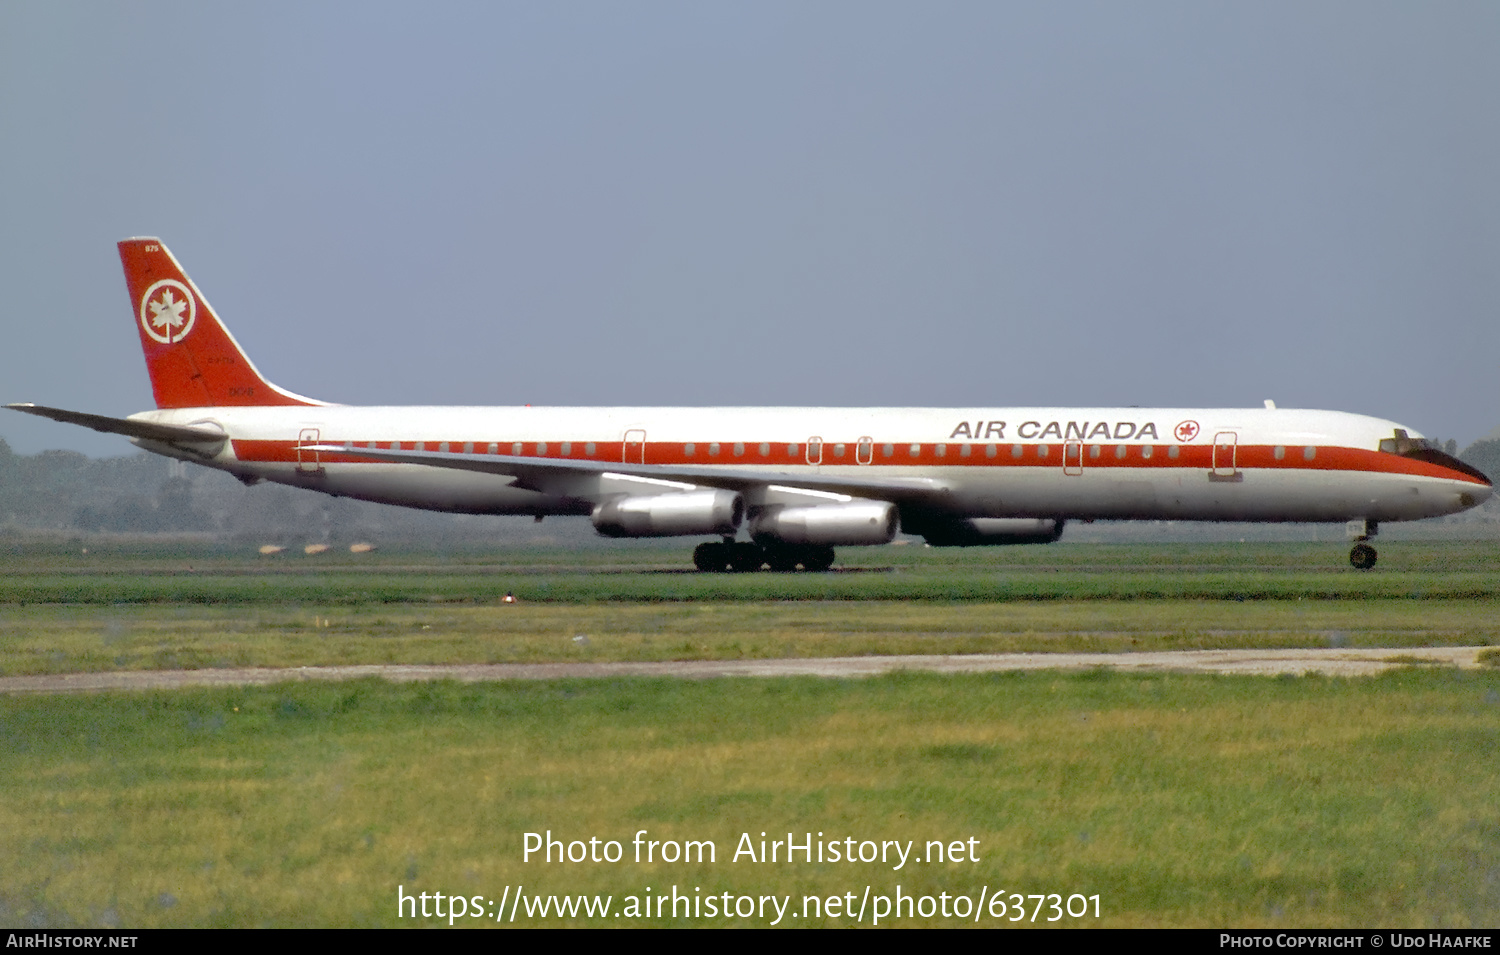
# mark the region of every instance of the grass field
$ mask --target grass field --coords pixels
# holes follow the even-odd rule
[[[724,602],[482,605],[409,603],[360,605],[314,603],[310,606],[242,605],[0,606],[0,676],[121,670],[259,666],[278,667],[363,664],[587,662],[801,658],[826,656],[1027,652],[1114,652],[1255,647],[1500,645],[1500,616],[1490,600],[1408,600],[931,602],[871,601]]]
[[[473,663],[768,658],[875,654],[1150,650],[1195,648],[1500,644],[1500,547],[1492,543],[1392,544],[1374,573],[1328,567],[1339,551],[1321,544],[1081,546],[944,551],[915,548],[849,549],[846,569],[830,574],[703,575],[678,570],[679,549],[648,547],[637,551],[339,555],[259,559],[205,547],[195,551],[61,548],[0,556],[0,675],[134,669],[399,663]]]
[[[1056,924],[1128,926],[1492,926],[1500,920],[1500,673],[1405,672],[1364,680],[1029,674],[947,678],[912,674],[856,682],[806,679],[393,685],[378,683],[0,700],[0,859],[0,924],[174,926],[447,924],[445,919],[397,918],[397,890],[478,897],[484,918],[459,918],[458,925],[489,925],[502,893],[614,896],[614,913],[644,892],[790,896],[855,894],[930,896],[993,892],[1099,896],[1100,917],[1063,918]],[[834,840],[966,842],[979,861],[892,864],[733,860],[741,836],[781,838],[788,832]],[[550,831],[558,841],[619,840],[625,854],[620,864],[523,861],[524,833]],[[635,863],[630,840],[642,829],[650,840],[714,842],[714,861]],[[768,924],[772,917],[542,918],[520,911],[516,924]],[[885,924],[975,924],[934,914]],[[780,924],[855,924],[823,914]],[[978,925],[1010,924],[985,912]]]
[[[1345,546],[1336,544],[1074,545],[1022,548],[933,549],[920,547],[845,548],[832,574],[700,574],[688,570],[690,548],[650,546],[601,550],[520,550],[498,552],[289,555],[260,559],[220,548],[91,547],[0,552],[0,604],[116,604],[357,605],[422,602],[496,602],[508,592],[529,602],[567,603],[609,602],[642,603],[833,600],[959,601],[1217,599],[1246,600],[1349,599],[1492,599],[1500,595],[1500,542],[1397,542],[1381,545],[1381,564],[1372,572],[1349,569]]]
[[[522,909],[515,924],[768,925],[775,915],[706,916],[702,896],[820,898],[822,911],[778,924],[861,924],[825,908],[830,895],[976,898],[981,891],[1099,898],[1100,917],[1060,918],[1061,925],[1302,926],[1493,926],[1500,922],[1500,667],[1474,672],[1412,670],[1364,680],[1051,673],[950,677],[904,674],[872,680],[624,680],[402,685],[383,682],[0,699],[0,924],[20,926],[445,925],[446,919],[397,916],[397,891],[465,896],[486,914],[457,924],[488,925],[503,896],[610,895],[615,909],[671,889],[699,900],[699,917],[528,917]],[[915,548],[849,549],[843,571],[821,576],[682,574],[678,551],[332,555],[259,560],[217,549],[69,548],[0,552],[0,674],[217,666],[669,659],[1206,647],[1500,645],[1500,551],[1494,544],[1385,544],[1375,572],[1341,569],[1342,549],[1332,545],[1111,545],[939,552]],[[973,841],[979,861],[906,864],[734,861],[740,835],[880,842]],[[627,856],[618,864],[523,861],[524,833],[550,831],[561,840],[619,840]],[[714,862],[633,862],[631,838],[643,828],[651,840],[714,842]],[[915,916],[882,924],[1008,924],[1015,908],[970,919]]]

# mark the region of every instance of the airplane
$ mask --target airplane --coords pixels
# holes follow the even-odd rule
[[[459,513],[589,517],[599,534],[612,537],[713,537],[695,548],[692,562],[701,571],[827,571],[838,546],[889,544],[901,529],[939,547],[1056,542],[1068,521],[1103,519],[1345,523],[1351,531],[1351,566],[1367,570],[1377,562],[1372,539],[1381,523],[1449,515],[1485,502],[1493,490],[1488,478],[1410,428],[1379,418],[1332,411],[1281,409],[1107,408],[926,409],[922,408],[360,407],[327,403],[284,390],[262,377],[167,247],[155,237],[119,241],[119,253],[157,407],[122,419],[25,403],[8,408],[127,437],[144,450],[228,472],[248,485],[268,481],[369,501]]]

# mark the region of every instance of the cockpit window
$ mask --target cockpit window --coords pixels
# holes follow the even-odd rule
[[[1395,429],[1393,437],[1384,439],[1379,442],[1379,451],[1406,456],[1415,451],[1443,451],[1437,443],[1424,438],[1411,438],[1405,429]]]
[[[1379,451],[1389,453],[1458,471],[1483,482],[1487,485],[1491,483],[1483,472],[1447,453],[1436,442],[1421,438],[1413,438],[1403,429],[1395,429],[1393,437],[1384,439],[1379,442]]]

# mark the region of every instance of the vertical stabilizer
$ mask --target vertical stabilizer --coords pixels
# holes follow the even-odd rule
[[[264,379],[175,259],[158,238],[130,238],[118,243],[133,312],[158,408],[234,406],[317,405],[317,401],[287,392]]]

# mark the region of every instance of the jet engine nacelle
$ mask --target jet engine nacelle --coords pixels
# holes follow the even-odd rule
[[[592,513],[592,522],[600,535],[614,537],[655,537],[710,534],[729,536],[737,533],[746,511],[741,494],[722,490],[684,492],[650,496],[630,496],[612,499],[596,506]]]
[[[1052,543],[1060,538],[1065,522],[1060,519],[1009,519],[971,518],[945,520],[926,523],[911,531],[921,534],[930,546],[983,546]]]
[[[884,502],[860,501],[806,506],[787,506],[769,509],[752,518],[750,528],[751,537],[761,543],[777,542],[791,544],[849,545],[875,545],[889,543],[896,535],[898,524],[898,511],[894,505]]]

